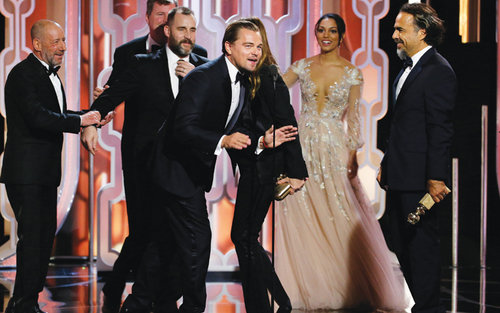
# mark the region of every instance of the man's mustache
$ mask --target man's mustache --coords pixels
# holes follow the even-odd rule
[[[401,44],[405,43],[403,41],[399,39],[395,39],[394,41],[397,45],[397,43],[403,43]]]
[[[185,43],[189,43],[187,44],[193,45],[193,42],[189,39],[184,39],[179,42],[180,44]]]

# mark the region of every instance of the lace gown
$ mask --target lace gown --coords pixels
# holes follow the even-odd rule
[[[313,309],[332,309],[369,307],[379,309],[404,310],[410,300],[404,300],[404,279],[386,244],[378,222],[357,178],[349,180],[347,176],[347,164],[349,151],[358,149],[361,145],[358,103],[361,92],[362,78],[360,70],[345,66],[343,78],[331,86],[322,111],[318,113],[316,87],[309,74],[310,61],[299,60],[290,67],[298,75],[302,93],[302,107],[299,123],[300,139],[309,174],[309,179],[302,190],[295,195],[287,197],[277,213],[276,240],[276,270],[292,302],[292,308]]]

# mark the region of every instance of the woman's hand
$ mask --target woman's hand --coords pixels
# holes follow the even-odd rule
[[[354,150],[350,152],[350,153],[347,165],[347,175],[349,179],[351,179],[357,176],[358,169],[357,156],[357,152]]]

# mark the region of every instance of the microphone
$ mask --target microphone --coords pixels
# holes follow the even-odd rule
[[[269,66],[269,70],[271,74],[273,77],[273,82],[274,90],[276,86],[276,82],[277,80],[279,75],[278,66],[276,64],[272,64]]]

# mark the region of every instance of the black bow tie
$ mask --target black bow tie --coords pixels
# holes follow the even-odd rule
[[[244,84],[245,84],[246,80],[246,75],[239,72],[238,72],[236,76],[236,78],[235,83],[241,82],[239,83]]]
[[[162,48],[160,47],[162,46],[158,45],[153,44],[151,47],[151,52],[154,52],[160,49]]]
[[[413,62],[412,58],[409,57],[405,59],[403,67],[406,69],[408,66],[411,69],[413,66]]]
[[[49,67],[47,71],[47,74],[50,76],[52,74],[56,75],[58,71],[60,68],[60,66],[54,66],[56,67],[50,66]]]

